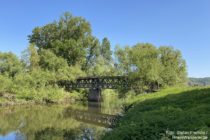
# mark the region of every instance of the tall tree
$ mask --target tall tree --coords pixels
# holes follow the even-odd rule
[[[91,44],[90,46],[87,50],[87,54],[85,68],[84,66],[85,70],[86,71],[87,71],[97,63],[97,58],[99,57],[100,53],[100,43],[98,39],[96,38],[92,38],[91,40]]]
[[[89,75],[99,76],[104,75],[111,75],[115,74],[114,66],[113,64],[112,57],[112,53],[110,43],[108,39],[109,38],[103,38],[101,45],[97,38],[94,41],[94,43],[90,49],[89,54],[89,56],[87,60],[90,59],[90,60],[86,62],[90,62],[88,67],[87,72]]]
[[[163,66],[163,70],[161,74],[161,76],[163,80],[165,85],[173,85],[186,83],[187,79],[186,64],[185,60],[182,57],[182,55],[180,51],[178,50],[176,50],[171,47],[165,46],[161,46],[159,49],[160,55],[160,59]]]
[[[32,70],[37,69],[39,66],[39,61],[40,59],[38,54],[37,49],[34,44],[31,44],[28,49],[29,49],[30,55],[30,65]]]
[[[123,48],[119,46],[116,46],[115,49],[115,67],[118,74],[119,75],[128,75],[131,70],[131,66],[129,65],[131,65],[129,57],[129,51],[131,51],[131,48],[128,46],[127,46]]]
[[[29,46],[26,50],[22,52],[22,56],[21,57],[23,58],[21,58],[23,62],[25,65],[26,69],[33,70],[37,69],[39,66],[40,56],[39,58],[38,49],[34,46],[36,45],[32,43],[32,44],[29,45]]]
[[[114,68],[112,64],[108,64],[102,56],[98,56],[92,66],[88,69],[87,73],[88,75],[99,76],[109,76],[114,75],[116,74],[116,70]]]
[[[139,77],[140,87],[144,87],[144,85],[146,89],[151,89],[153,85],[160,82],[160,76],[161,68],[162,70],[161,64],[158,58],[159,54],[158,53],[158,49],[154,46],[151,44],[145,43],[147,44],[139,44],[135,45],[129,53],[129,57],[131,65],[131,72],[130,74],[134,79]]]
[[[33,30],[31,35],[29,35],[29,39],[30,43],[35,43],[35,44],[39,49],[50,49],[58,56],[60,56],[67,60],[69,66],[79,64],[85,66],[86,62],[86,57],[88,56],[87,51],[93,45],[92,43],[93,37],[91,34],[91,28],[89,22],[87,22],[84,18],[80,17],[75,17],[70,14],[70,13],[66,13],[59,19],[61,20],[50,23],[42,27],[37,27]]]
[[[112,59],[112,54],[110,42],[108,39],[109,38],[104,37],[106,38],[103,38],[101,46],[101,53],[102,57],[106,60],[104,61],[110,62]]]

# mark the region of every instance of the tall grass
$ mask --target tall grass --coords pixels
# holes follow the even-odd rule
[[[164,139],[172,139],[172,135],[167,135],[166,132],[169,131],[177,132],[178,131],[199,131],[208,132],[208,136],[210,139],[210,88],[169,88],[156,93],[141,95],[136,96],[138,97],[133,97],[127,100],[129,103],[135,102],[135,106],[129,110],[119,122],[114,130],[110,132],[105,135],[104,140],[108,140],[113,139],[118,140],[130,140],[143,139],[147,140]]]

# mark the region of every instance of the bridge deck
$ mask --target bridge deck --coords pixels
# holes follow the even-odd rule
[[[94,89],[100,88],[101,89],[119,89],[117,88],[129,89],[131,85],[130,86],[130,82],[128,78],[129,77],[123,76],[103,76],[101,77],[82,77],[78,78],[75,82],[69,81],[67,80],[59,81],[59,85],[63,86],[67,89],[87,88]]]

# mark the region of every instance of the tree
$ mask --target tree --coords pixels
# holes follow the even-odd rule
[[[180,51],[178,50],[173,49],[172,47],[162,46],[159,48],[161,64],[163,65],[163,70],[161,74],[161,78],[163,79],[165,85],[170,85],[170,86],[178,84],[182,84],[187,82],[186,61],[182,58],[182,55]]]
[[[93,63],[93,65],[89,68],[87,72],[89,74],[87,75],[98,76],[105,76],[109,75],[107,76],[115,75],[115,71],[113,66],[112,65],[112,64],[107,63],[103,57],[102,56],[98,56],[100,57],[97,57],[95,63]]]
[[[128,46],[124,47],[126,48],[121,48],[120,46],[116,46],[115,49],[115,67],[116,71],[118,74],[119,75],[128,75],[131,70],[131,65],[129,57],[129,51],[132,49]]]
[[[104,37],[106,38],[103,38],[101,46],[101,55],[104,59],[106,61],[109,63],[112,59],[112,55],[111,46],[109,41],[108,38]]]
[[[139,78],[140,87],[144,87],[144,85],[146,89],[153,90],[152,87],[153,89],[154,84],[159,84],[161,79],[160,80],[160,76],[161,68],[162,70],[161,64],[158,58],[159,54],[158,53],[158,49],[154,46],[151,44],[145,43],[147,44],[138,44],[133,47],[131,51],[129,51],[129,57],[131,65],[131,71],[129,75],[134,79]]]
[[[39,60],[40,60],[37,50],[37,48],[35,48],[34,44],[31,44],[28,49],[29,49],[30,55],[30,64],[31,70],[36,69],[39,67]]]
[[[10,52],[8,53],[4,53],[0,52],[0,74],[7,74],[11,77],[13,77],[22,70],[23,66],[22,64],[16,55]]]
[[[61,20],[50,23],[42,27],[37,27],[33,30],[31,35],[29,35],[29,39],[30,43],[35,43],[35,45],[39,48],[39,52],[42,49],[49,49],[53,51],[57,56],[60,56],[67,60],[68,65],[70,66],[78,64],[85,66],[86,62],[86,57],[89,56],[87,50],[92,47],[94,38],[91,34],[91,28],[89,22],[87,22],[84,18],[78,17],[73,17],[70,13],[66,13],[59,19]]]
[[[38,51],[34,44],[30,44],[28,48],[22,52],[22,54],[21,59],[24,64],[25,64],[25,68],[31,70],[31,71],[37,69],[39,66],[40,57],[39,56]]]
[[[96,62],[98,57],[99,57],[100,53],[100,43],[98,39],[97,38],[93,38],[92,40],[92,44],[87,50],[87,55],[85,69],[86,71],[90,71],[89,70],[93,65],[95,65]]]
[[[87,66],[87,71],[88,75],[101,76],[107,75],[111,75],[115,74],[114,65],[113,66],[112,56],[112,52],[110,47],[110,43],[108,39],[107,38],[103,38],[101,45],[100,42],[99,43],[98,39],[92,40],[94,41],[92,47],[88,50],[89,54],[87,58],[87,62],[89,62]]]
[[[154,90],[157,88],[165,86],[171,86],[179,84],[183,84],[186,83],[187,76],[186,69],[186,64],[179,50],[174,50],[173,48],[165,46],[158,48],[151,44],[147,43],[142,43],[144,44],[137,44],[132,47],[128,47],[128,46],[123,49],[119,47],[116,47],[115,56],[116,54],[116,71],[120,71],[119,75],[128,75],[141,90],[143,89]]]
[[[56,80],[74,80],[78,77],[80,76],[84,76],[85,75],[84,72],[81,71],[81,67],[78,65],[73,66],[69,67],[67,62],[64,58],[56,56],[51,50],[48,50],[44,49],[40,51],[40,60],[39,64],[42,69],[46,71],[49,71],[50,73],[54,73],[54,76]]]

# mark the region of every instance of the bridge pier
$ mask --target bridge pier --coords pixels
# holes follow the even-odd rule
[[[90,89],[89,90],[88,97],[88,101],[93,102],[98,102],[102,101],[101,90],[100,88],[94,88],[96,89],[92,88]]]

